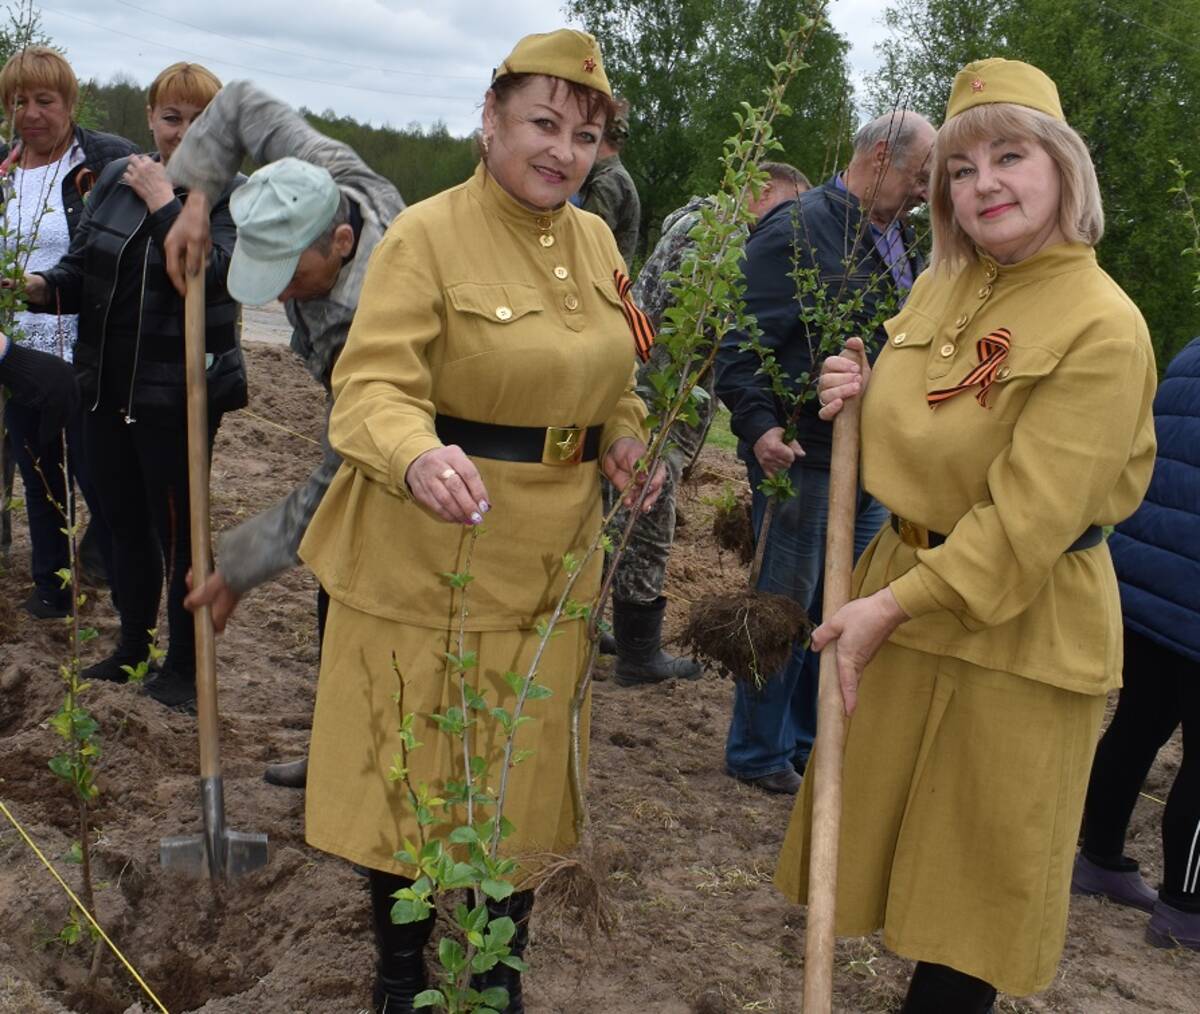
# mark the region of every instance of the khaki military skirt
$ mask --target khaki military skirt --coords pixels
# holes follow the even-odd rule
[[[1106,698],[1079,694],[954,659],[887,644],[864,672],[857,709],[849,724],[844,767],[844,805],[840,838],[836,931],[839,936],[863,936],[882,928],[885,945],[903,957],[948,965],[1016,996],[1042,991],[1053,980],[1064,944],[1072,863],[1090,769]],[[793,813],[776,874],[776,885],[795,902],[806,902],[812,787],[807,777]]]
[[[409,769],[414,786],[425,784],[437,796],[448,779],[464,779],[461,742],[441,732],[428,716],[459,705],[458,681],[447,673],[444,653],[458,648],[446,631],[417,627],[375,617],[333,600],[330,605],[313,724],[306,801],[306,838],[310,845],[367,867],[413,877],[414,871],[393,858],[406,838],[418,842],[420,831],[403,786],[387,776],[400,752],[400,684],[391,656],[404,682],[403,711],[418,714],[414,732],[422,745],[409,753]],[[539,667],[537,682],[551,689],[551,697],[527,703],[523,713],[533,719],[516,732],[516,749],[532,752],[511,770],[504,813],[516,829],[504,843],[503,854],[520,857],[563,852],[575,846],[574,809],[568,778],[569,706],[588,648],[584,622],[564,622],[548,644]],[[465,650],[477,652],[480,665],[469,672],[469,682],[493,706],[500,704],[511,712],[516,698],[502,677],[510,670],[525,675],[539,639],[532,631],[484,631],[465,634]],[[473,753],[489,758],[489,786],[498,789],[503,741],[491,716],[484,716],[475,728]],[[424,831],[429,836],[443,836],[465,820],[465,811],[456,811],[450,822]],[[586,771],[587,707],[581,725]]]

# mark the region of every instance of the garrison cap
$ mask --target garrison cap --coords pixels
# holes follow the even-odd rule
[[[1056,85],[1044,72],[1027,63],[999,58],[992,58],[970,63],[957,73],[954,79],[946,113],[946,121],[972,107],[992,103],[1010,103],[1032,108],[1060,121],[1065,121]]]
[[[571,29],[560,29],[553,32],[528,35],[521,39],[511,52],[493,73],[492,81],[509,74],[544,74],[591,87],[611,98],[612,92],[603,65],[600,51],[595,38],[588,33]]]

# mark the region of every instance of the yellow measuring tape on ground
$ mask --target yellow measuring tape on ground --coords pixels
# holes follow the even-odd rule
[[[81,911],[103,940],[125,967],[137,983],[163,1014],[169,1014],[167,1009],[136,970],[107,935],[92,915],[49,861],[1,799],[0,810],[34,853],[59,884],[77,908]]]

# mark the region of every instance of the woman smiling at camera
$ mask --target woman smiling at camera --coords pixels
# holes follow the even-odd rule
[[[167,594],[169,642],[162,670],[145,688],[152,697],[171,707],[189,709],[195,698],[194,624],[182,603],[190,557],[186,439],[183,301],[167,277],[161,244],[182,207],[164,168],[191,124],[221,87],[216,77],[199,64],[177,63],[162,71],[149,88],[147,114],[157,153],[115,161],[99,176],[68,254],[54,267],[26,278],[30,303],[79,311],[80,323],[74,359],[84,404],[83,442],[101,513],[113,535],[113,572],[110,579],[121,620],[119,641],[113,654],[84,670],[86,679],[126,680],[125,668],[146,659],[151,629],[156,627],[165,569],[169,579]],[[223,413],[247,404],[246,376],[237,333],[238,307],[224,288],[236,232],[227,204],[232,187],[214,205],[211,216],[213,247],[206,275],[209,452]]]
[[[551,611],[565,583],[564,553],[583,554],[600,524],[600,470],[629,495],[635,463],[644,452],[644,408],[631,386],[636,349],[617,283],[625,263],[603,221],[568,204],[594,161],[613,100],[594,40],[582,32],[562,30],[524,38],[497,70],[484,101],[480,164],[471,180],[401,212],[374,254],[347,345],[334,371],[330,439],[345,460],[308,530],[300,551],[332,598],[315,710],[307,789],[307,838],[311,844],[369,868],[379,959],[375,1001],[379,1010],[408,1011],[426,982],[420,954],[434,923],[391,924],[392,896],[415,872],[393,857],[406,838],[417,841],[421,833],[402,788],[387,778],[398,751],[397,671],[404,679],[404,711],[419,715],[415,732],[423,745],[409,755],[410,778],[439,794],[446,780],[464,778],[461,755],[428,717],[460,699],[443,654],[457,648],[457,597],[443,575],[464,570],[471,527],[487,521],[472,557],[464,649],[479,658],[466,677],[491,705],[514,706],[505,672],[526,673],[539,639],[533,627]],[[565,851],[575,844],[574,813],[567,775],[569,701],[588,648],[585,621],[571,619],[548,644],[536,677],[553,695],[527,704],[518,746],[535,752],[512,771],[504,814],[516,828],[503,845],[508,856]],[[498,788],[503,741],[490,719],[475,726],[475,751],[491,763],[490,787]],[[518,921],[514,952],[523,950],[533,891],[523,890],[491,908]],[[510,1013],[523,1010],[519,975],[501,964],[478,982],[508,989]],[[597,591],[601,559],[590,560],[572,597],[585,602]],[[646,499],[652,503],[662,479],[655,477]]]
[[[45,46],[31,46],[15,52],[0,71],[0,101],[18,136],[12,147],[0,147],[0,178],[8,176],[3,194],[5,235],[1,241],[26,271],[53,266],[66,253],[84,216],[85,201],[104,166],[138,149],[124,138],[83,128],[73,122],[79,91],[76,75],[61,54]],[[77,412],[64,417],[52,409],[45,418],[40,409],[9,399],[4,419],[23,482],[30,534],[33,591],[23,607],[38,619],[62,618],[70,609],[70,590],[63,588],[58,572],[69,566],[69,548],[56,504],[68,504],[68,491],[62,475],[64,428],[70,469],[94,517],[80,546],[81,564],[92,573],[103,575],[110,566],[107,529],[96,518],[96,499],[82,447],[81,421]],[[22,311],[14,316],[12,337],[27,347],[69,359],[77,334],[77,316],[65,307],[50,306],[55,316]]]
[[[970,64],[957,75],[935,149],[932,189],[933,258],[900,315],[887,323],[889,339],[869,379],[846,356],[828,359],[819,384],[824,417],[833,418],[847,398],[864,393],[862,451],[863,486],[892,512],[892,519],[859,560],[853,600],[814,633],[814,646],[837,640],[839,676],[849,712],[836,932],[857,937],[882,928],[887,947],[918,962],[903,1011],[968,1014],[990,1010],[998,990],[1023,996],[1046,988],[1055,975],[1064,942],[1072,861],[1088,774],[1108,691],[1121,683],[1121,622],[1117,584],[1101,528],[1131,515],[1149,484],[1155,448],[1151,408],[1156,375],[1151,343],[1140,311],[1095,262],[1104,219],[1094,170],[1084,142],[1065,122],[1054,83],[1035,67],[1004,59]],[[806,780],[780,861],[776,883],[796,901],[805,898],[812,789]]]

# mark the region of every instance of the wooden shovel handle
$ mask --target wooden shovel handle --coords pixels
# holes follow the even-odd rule
[[[834,932],[846,717],[837,671],[836,640],[821,652],[816,743],[807,775],[814,779],[810,848],[803,1014],[829,1014],[832,1008]],[[849,601],[854,557],[854,541],[858,488],[858,469],[861,396],[846,400],[833,425],[822,616],[827,620]],[[855,358],[865,367],[861,354],[848,350],[840,355]]]
[[[187,432],[192,580],[194,587],[201,587],[210,575],[210,510],[206,354],[205,278],[203,270],[187,277],[185,305],[185,347],[187,402]],[[197,704],[200,745],[200,772],[202,779],[220,776],[220,765],[216,694],[215,637],[210,607],[206,604],[194,612]]]

